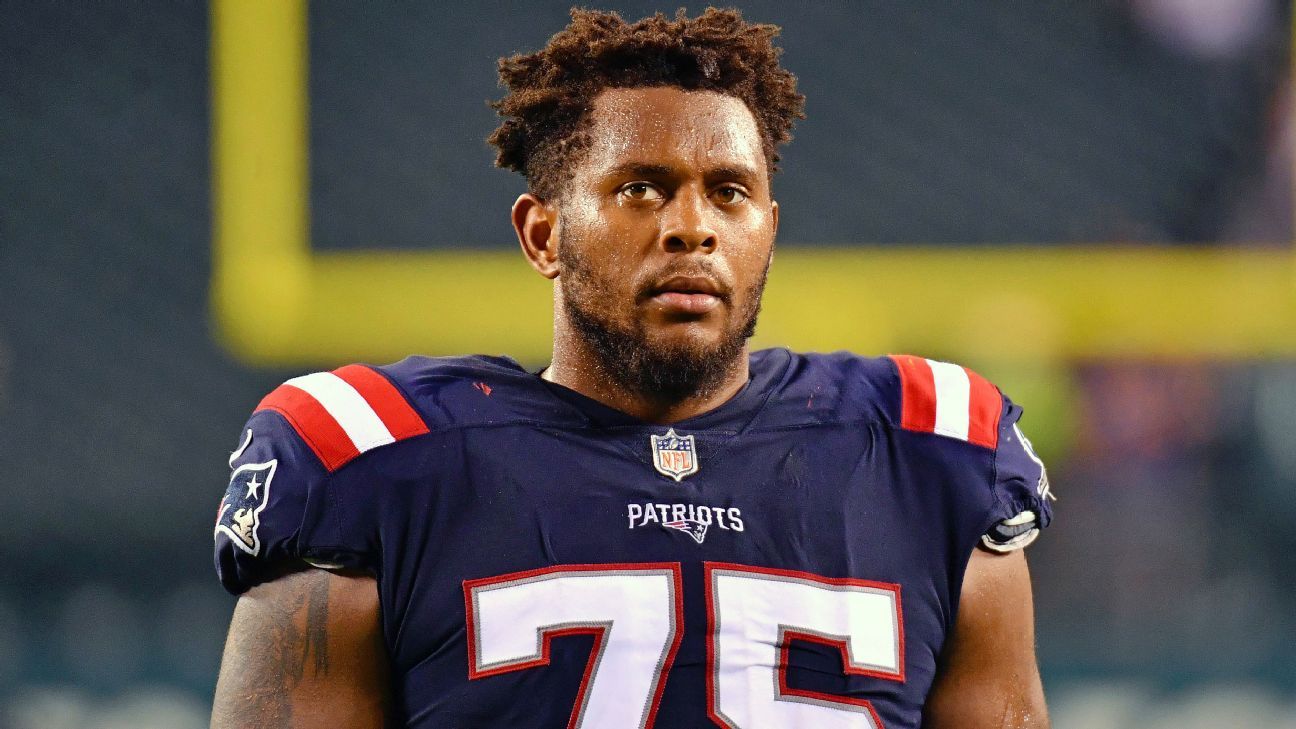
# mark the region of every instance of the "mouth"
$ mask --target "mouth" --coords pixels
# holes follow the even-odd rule
[[[648,290],[648,300],[670,313],[690,315],[701,315],[712,311],[727,299],[727,292],[713,279],[703,276],[673,276]]]

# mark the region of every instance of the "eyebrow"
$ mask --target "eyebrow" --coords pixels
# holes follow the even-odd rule
[[[620,176],[627,175],[631,176],[660,177],[669,176],[675,173],[675,169],[667,165],[633,162],[627,162],[612,168],[607,174],[611,176]]]
[[[618,176],[669,177],[677,174],[677,169],[668,165],[636,162],[627,162],[612,168],[607,174],[611,176]],[[718,178],[723,179],[754,180],[758,176],[755,170],[749,167],[740,165],[736,166],[723,165],[706,169],[703,176],[708,180]]]
[[[755,169],[744,166],[721,166],[708,169],[704,175],[709,179],[735,179],[743,181],[748,181],[757,179],[758,175]]]

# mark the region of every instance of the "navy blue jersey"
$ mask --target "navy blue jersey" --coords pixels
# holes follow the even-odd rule
[[[904,356],[867,359],[849,354],[807,355],[766,349],[750,355],[750,382],[725,405],[667,427],[647,424],[496,357],[413,358],[385,367],[354,366],[293,379],[268,395],[248,422],[231,461],[233,474],[217,518],[215,559],[221,582],[236,595],[273,576],[285,559],[370,571],[377,579],[383,629],[392,669],[396,725],[429,728],[810,727],[917,727],[943,645],[954,623],[964,569],[977,543],[1003,550],[1023,546],[1050,520],[1045,472],[1016,425],[1021,411],[986,380],[957,365]]]

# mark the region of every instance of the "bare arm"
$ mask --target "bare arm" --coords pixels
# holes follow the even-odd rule
[[[1034,648],[1033,603],[1027,563],[1021,550],[999,555],[977,548],[970,559],[961,594],[957,625],[942,657],[942,664],[925,707],[924,729],[1048,729],[1049,723]]]
[[[211,729],[287,729],[291,727],[328,727],[340,729],[378,729],[383,727],[388,685],[386,656],[380,626],[376,582],[372,577],[346,576],[310,567],[248,590],[237,600],[214,698]]]

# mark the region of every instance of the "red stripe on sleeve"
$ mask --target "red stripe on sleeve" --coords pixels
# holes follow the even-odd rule
[[[922,432],[934,432],[936,416],[936,398],[934,378],[930,367],[924,358],[908,355],[890,355],[899,372],[901,383],[901,428]]]
[[[429,428],[396,387],[381,374],[364,365],[353,364],[334,370],[334,374],[352,386],[366,401],[373,409],[395,439],[399,440],[429,432]]]
[[[968,442],[992,449],[997,447],[999,423],[1002,412],[1002,396],[997,387],[980,375],[964,367],[970,382]]]
[[[352,459],[359,455],[359,451],[339,424],[317,400],[305,391],[293,386],[285,384],[278,387],[264,398],[257,407],[256,411],[271,410],[283,416],[321,461],[329,472],[333,472]]]

